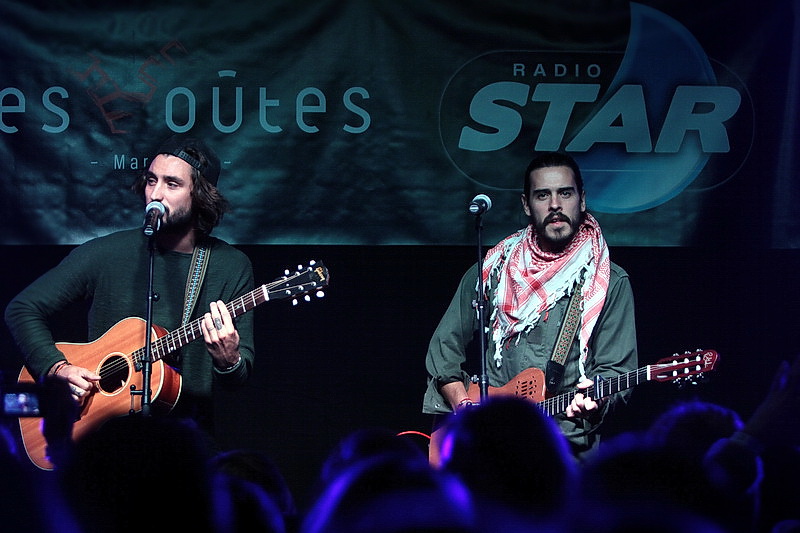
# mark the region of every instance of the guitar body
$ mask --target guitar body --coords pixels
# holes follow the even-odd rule
[[[489,396],[496,395],[512,395],[522,397],[538,403],[544,400],[545,396],[545,376],[543,371],[538,368],[528,368],[518,374],[504,386],[498,387],[489,386],[487,390]],[[475,383],[471,383],[467,391],[470,399],[475,403],[480,403],[480,389],[479,385]]]
[[[73,426],[72,440],[78,440],[112,418],[140,411],[141,396],[131,396],[131,387],[138,391],[143,391],[142,372],[135,369],[131,354],[142,347],[145,338],[146,322],[139,318],[134,317],[121,320],[98,339],[89,343],[56,343],[57,347],[73,365],[84,367],[102,376],[97,390],[83,400],[79,415]],[[152,363],[151,378],[151,406],[154,412],[169,412],[179,400],[182,384],[181,375],[161,360]],[[41,417],[19,417],[20,431],[25,451],[30,460],[38,467],[45,470],[52,470],[53,466],[47,456],[45,438],[43,433]],[[27,369],[22,368],[18,381],[22,383],[35,381]],[[154,340],[165,335],[166,331],[155,325],[150,336]]]

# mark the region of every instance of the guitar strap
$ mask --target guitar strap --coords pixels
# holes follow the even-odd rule
[[[581,313],[581,300],[580,296],[583,283],[583,279],[577,282],[570,298],[567,311],[563,320],[557,341],[555,345],[551,358],[548,362],[546,370],[546,389],[552,392],[556,391],[561,382],[564,372],[564,362],[580,323]]]
[[[184,302],[184,309],[181,324],[184,325],[188,323],[196,303],[198,294],[204,278],[210,254],[210,248],[205,242],[195,246],[186,284]]]
[[[210,254],[210,247],[204,242],[195,246],[185,288],[184,305],[181,325],[186,325],[190,319],[196,303],[197,299],[205,274]],[[168,355],[168,362],[176,371],[180,372],[181,360],[181,351],[175,351]]]

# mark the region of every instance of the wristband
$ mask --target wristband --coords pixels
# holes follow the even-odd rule
[[[65,360],[63,360],[55,364],[53,371],[51,373],[52,377],[58,375],[58,373],[62,368],[62,367],[71,365],[72,364]]]
[[[217,367],[218,372],[225,373],[229,372],[233,370],[241,364],[242,360],[242,358],[240,354],[239,357],[236,362],[226,367],[221,369]]]

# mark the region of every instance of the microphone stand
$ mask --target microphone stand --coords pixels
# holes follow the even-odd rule
[[[149,261],[148,274],[148,283],[145,336],[145,350],[143,360],[137,363],[135,370],[141,370],[142,374],[142,390],[136,390],[136,385],[131,385],[131,396],[141,395],[141,414],[144,416],[151,416],[151,401],[152,394],[151,385],[152,363],[152,312],[153,302],[157,300],[157,296],[153,290],[154,266],[155,244],[155,231],[148,238]],[[134,412],[132,400],[131,409],[131,414]]]
[[[479,325],[478,329],[480,358],[480,375],[478,379],[480,398],[482,404],[488,397],[487,350],[487,337],[485,325],[486,313],[485,305],[486,307],[485,289],[482,277],[483,266],[482,223],[482,213],[480,210],[476,215],[476,220],[475,224],[477,243],[477,282],[478,292],[477,299],[474,303],[477,313]]]

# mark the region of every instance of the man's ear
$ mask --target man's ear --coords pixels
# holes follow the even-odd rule
[[[521,195],[521,200],[524,213],[529,217],[531,216],[531,212],[530,207],[528,203],[528,201],[524,193],[522,194]]]

